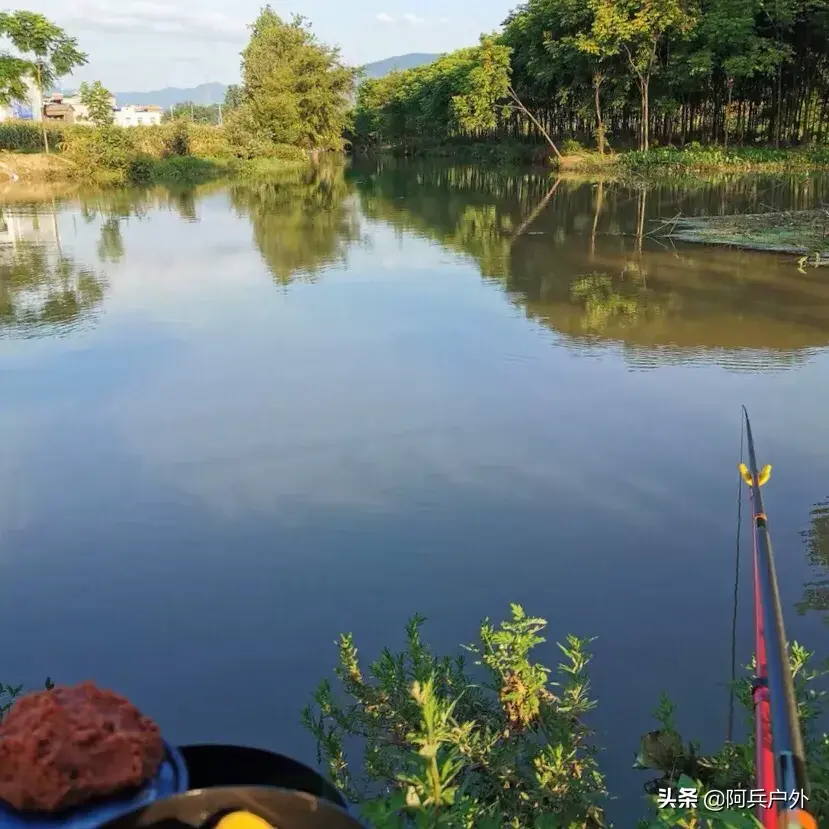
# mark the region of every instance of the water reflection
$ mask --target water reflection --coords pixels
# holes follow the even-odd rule
[[[53,204],[46,206],[38,205],[16,210],[4,210],[0,224],[0,336],[33,337],[60,333],[82,322],[94,314],[103,299],[106,283],[106,277],[92,268],[79,264],[62,249],[57,220],[57,207]]]
[[[0,516],[0,567],[14,590],[0,608],[0,621],[29,631],[9,644],[8,676],[25,682],[42,675],[44,665],[65,679],[94,675],[141,698],[174,728],[174,740],[249,739],[293,753],[303,736],[269,710],[297,711],[330,664],[329,643],[345,624],[364,627],[374,648],[414,610],[444,619],[442,648],[468,639],[468,623],[516,599],[531,607],[554,607],[558,630],[598,636],[596,691],[604,701],[597,727],[612,737],[619,769],[647,723],[655,676],[663,676],[692,720],[688,728],[708,740],[719,726],[710,713],[722,698],[724,627],[733,597],[723,577],[723,547],[734,528],[731,459],[738,446],[738,403],[763,401],[761,444],[781,467],[812,472],[781,493],[774,512],[782,523],[816,497],[807,481],[827,477],[826,459],[812,449],[825,443],[826,359],[809,359],[829,338],[827,283],[822,272],[799,273],[791,260],[700,247],[664,248],[647,235],[655,219],[682,212],[744,210],[758,203],[807,206],[829,198],[825,182],[753,180],[644,190],[464,167],[381,165],[352,171],[321,169],[272,181],[174,191],[158,189],[86,193],[40,208],[39,236],[7,235],[3,249],[3,334],[14,337],[61,332],[38,289],[69,284],[79,320],[107,313],[93,337],[3,348],[5,453],[1,463],[7,513]],[[221,716],[222,682],[192,684],[192,676],[214,677],[217,659],[240,680],[238,718]],[[824,540],[809,543],[818,570],[804,600],[816,609],[829,593]],[[663,365],[674,360],[744,367],[754,375],[738,378],[703,368],[629,372],[630,365]],[[787,607],[799,599],[809,573],[804,558],[787,563]],[[287,632],[306,619],[302,641],[285,634],[279,661],[261,631]],[[57,624],[78,647],[48,648]],[[803,370],[772,377],[770,370],[807,362]],[[816,510],[814,538],[826,539],[825,523]],[[687,660],[675,660],[676,640],[691,648]],[[284,291],[281,285],[319,278],[317,284]],[[8,214],[33,222],[28,206]],[[455,584],[471,583],[459,603]],[[229,623],[206,629],[217,613]],[[92,272],[100,292],[79,277]],[[604,359],[581,359],[599,347]],[[697,614],[702,595],[712,612]],[[347,259],[348,273],[330,273]]]
[[[824,178],[740,178],[665,185],[649,189],[565,180],[551,181],[550,176],[466,167],[442,167],[388,162],[355,172],[363,211],[369,217],[440,242],[448,248],[472,257],[485,277],[500,281],[516,305],[561,336],[563,344],[578,348],[600,345],[621,345],[630,364],[644,367],[666,362],[710,360],[733,369],[784,367],[801,363],[812,350],[829,346],[829,285],[813,273],[799,274],[789,257],[685,245],[673,248],[648,235],[667,217],[766,209],[810,207],[829,197],[829,182]]]
[[[324,269],[344,260],[348,246],[359,238],[359,218],[355,201],[349,197],[350,187],[345,178],[343,168],[338,166],[320,166],[309,170],[287,174],[274,180],[231,185],[230,191],[231,203],[240,214],[249,217],[253,227],[254,241],[276,282],[285,285],[296,279],[313,280]]]
[[[807,547],[807,558],[817,577],[805,584],[803,597],[797,607],[799,613],[804,614],[810,611],[817,611],[825,615],[824,621],[829,622],[829,497],[814,505],[810,512],[810,528],[802,533]]]

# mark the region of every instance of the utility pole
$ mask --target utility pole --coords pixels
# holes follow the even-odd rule
[[[218,126],[223,126],[223,116],[222,105],[220,102],[218,105]]]

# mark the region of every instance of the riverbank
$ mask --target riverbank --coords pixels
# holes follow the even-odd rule
[[[104,167],[92,168],[61,153],[28,153],[0,151],[0,198],[14,190],[16,185],[39,186],[45,185],[70,187],[74,184],[101,184],[119,185],[131,183],[150,184],[182,184],[195,185],[224,178],[250,179],[264,177],[307,166],[308,161],[267,158],[248,159],[193,156],[176,156],[165,158],[137,157],[127,165],[114,169]]]
[[[829,170],[829,147],[786,149],[707,146],[690,144],[683,148],[663,147],[644,152],[629,150],[602,154],[584,148],[576,141],[564,141],[558,148],[561,153],[560,160],[549,146],[535,143],[511,142],[500,143],[486,142],[431,145],[427,144],[387,149],[380,153],[399,157],[447,158],[460,163],[477,163],[521,166],[543,164],[562,172],[577,173],[590,178],[600,177],[619,179],[658,179],[718,173],[755,173],[800,172]]]
[[[78,181],[85,184],[198,184],[225,177],[257,177],[308,166],[310,155],[300,147],[260,142],[252,146],[244,136],[235,140],[223,128],[177,122],[158,126],[123,128],[49,124],[46,130],[50,152],[44,152],[43,137],[38,125],[25,122],[8,122],[0,125],[0,176],[5,176],[9,182],[59,182]]]

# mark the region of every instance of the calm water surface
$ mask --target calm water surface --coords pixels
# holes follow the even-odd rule
[[[503,617],[514,600],[550,620],[553,636],[596,636],[593,679],[600,706],[594,718],[617,811],[636,813],[643,776],[629,766],[661,690],[678,701],[680,728],[712,747],[725,729],[741,402],[752,412],[760,456],[776,468],[767,494],[790,633],[818,650],[824,648],[829,569],[829,285],[823,269],[800,272],[789,257],[662,243],[646,236],[655,219],[677,214],[813,206],[829,200],[827,179],[748,179],[648,191],[551,181],[543,176],[434,166],[376,166],[343,174],[327,170],[269,185],[212,187],[192,192],[130,192],[4,204],[0,238],[0,624],[2,680],[38,685],[46,674],[66,683],[88,678],[123,691],[159,720],[169,740],[257,743],[313,761],[315,747],[299,725],[299,712],[315,684],[334,667],[336,634],[351,629],[366,657],[402,643],[403,622],[416,611],[431,618],[426,630],[438,648],[472,640],[483,616]],[[749,656],[748,595],[744,593],[739,656]]]

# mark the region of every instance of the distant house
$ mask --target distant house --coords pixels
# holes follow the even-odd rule
[[[51,122],[57,122],[69,124],[75,123],[76,119],[75,111],[72,105],[59,93],[53,93],[43,106],[43,115],[46,121]]]
[[[42,117],[42,94],[29,77],[24,80],[28,91],[24,99],[13,101],[7,105],[0,105],[0,122],[8,120],[29,120],[40,121]]]
[[[66,95],[55,91],[42,103],[42,97],[33,84],[29,84],[29,89],[26,101],[14,102],[8,106],[0,106],[0,121],[19,119],[38,121],[42,119],[52,122],[71,124],[75,123],[89,124],[88,107],[81,103],[80,94]],[[117,106],[115,96],[110,96],[114,124],[123,127],[147,125],[157,125],[161,123],[163,111],[162,107],[151,105],[137,105]]]
[[[160,106],[147,105],[128,105],[130,106],[116,107],[114,114],[115,118],[114,123],[119,126],[129,127],[130,126],[159,125],[161,122],[163,111]]]

